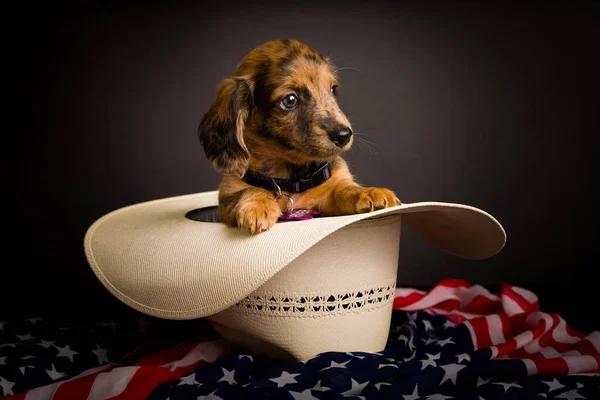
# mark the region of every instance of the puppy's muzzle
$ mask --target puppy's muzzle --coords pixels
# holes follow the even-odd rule
[[[336,128],[327,132],[329,137],[331,141],[339,147],[343,147],[349,142],[351,138],[353,133],[351,129],[344,126],[340,126]]]

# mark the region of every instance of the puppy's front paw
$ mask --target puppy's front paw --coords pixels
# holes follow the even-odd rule
[[[391,190],[383,188],[355,188],[341,201],[340,208],[346,213],[364,213],[379,210],[390,207],[396,206],[402,203]]]
[[[277,202],[272,199],[258,199],[256,200],[248,200],[239,205],[236,212],[236,223],[239,228],[246,230],[253,234],[261,233],[270,229],[274,226],[281,214],[281,211]]]

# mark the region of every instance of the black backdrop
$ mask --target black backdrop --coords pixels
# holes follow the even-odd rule
[[[4,188],[6,255],[0,281],[1,319],[48,315],[70,318],[85,316],[102,318],[128,311],[99,284],[85,262],[82,243],[86,229],[96,219],[116,208],[147,200],[215,189],[220,179],[204,157],[195,133],[197,122],[212,101],[218,80],[232,74],[238,61],[257,44],[277,38],[298,38],[333,58],[342,71],[341,105],[355,127],[370,144],[357,145],[345,158],[364,184],[390,187],[405,202],[432,200],[464,203],[485,209],[501,221],[509,237],[502,253],[487,261],[469,262],[439,252],[408,231],[403,231],[398,285],[427,288],[444,278],[463,278],[495,290],[502,281],[528,288],[540,295],[542,310],[557,312],[578,329],[600,329],[599,318],[588,310],[598,306],[597,281],[593,276],[597,264],[598,226],[596,175],[598,120],[598,11],[591,3],[513,4],[399,2],[391,3],[288,3],[280,2],[157,5],[143,7],[106,5],[11,10],[4,15],[12,21],[6,53],[7,120],[4,151],[9,180]]]

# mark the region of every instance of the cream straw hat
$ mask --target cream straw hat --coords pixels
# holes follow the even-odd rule
[[[256,235],[250,235],[236,228],[231,228],[216,220],[217,190],[145,202],[116,210],[97,220],[87,231],[84,242],[85,254],[94,273],[109,291],[127,305],[145,314],[166,319],[193,319],[206,317],[223,336],[253,352],[266,352],[276,357],[303,360],[326,351],[353,351],[376,352],[384,348],[390,327],[392,306],[398,275],[401,223],[438,248],[460,258],[476,260],[492,257],[504,247],[506,235],[498,221],[484,211],[466,205],[435,202],[412,203],[363,214],[334,217],[319,217],[305,221],[279,222],[269,231]]]

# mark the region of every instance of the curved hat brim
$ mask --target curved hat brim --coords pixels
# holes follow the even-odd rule
[[[95,221],[86,232],[84,243],[86,257],[95,275],[112,294],[129,306],[146,314],[169,319],[191,319],[205,317],[226,309],[254,291],[301,254],[332,233],[346,226],[364,220],[403,214],[402,223],[441,250],[461,258],[475,260],[488,258],[499,252],[505,245],[506,234],[499,222],[487,212],[466,205],[437,202],[423,202],[406,204],[369,213],[335,217],[321,217],[306,221],[278,223],[269,231],[256,235],[250,235],[236,228],[230,228],[221,223],[193,221],[185,216],[190,210],[218,205],[218,191],[213,191],[144,202],[116,210]]]

